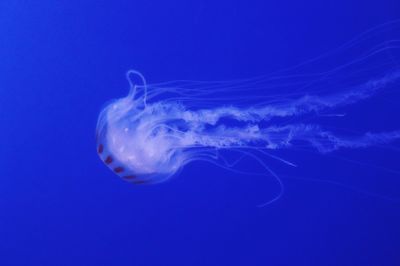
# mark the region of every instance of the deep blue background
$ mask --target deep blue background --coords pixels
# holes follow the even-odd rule
[[[239,175],[202,163],[189,164],[178,178],[164,184],[137,188],[120,180],[103,165],[96,155],[94,133],[98,113],[106,101],[124,95],[127,89],[124,73],[130,68],[138,69],[152,82],[176,79],[194,79],[209,80],[251,77],[295,64],[334,48],[366,29],[400,17],[400,4],[399,0],[333,0],[213,1],[209,0],[173,1],[99,1],[1,0],[0,5],[0,120],[1,124],[0,177],[0,265],[271,265],[400,265],[400,203],[366,195],[358,191],[362,189],[385,196],[390,195],[399,196],[399,175],[365,166],[373,161],[388,167],[398,164],[398,152],[376,149],[351,153],[366,165],[348,164],[330,157],[306,156],[288,152],[285,156],[302,166],[296,169],[270,162],[281,175],[290,170],[290,176],[324,178],[356,187],[352,190],[328,183],[291,179],[284,180],[286,191],[281,199],[268,207],[260,209],[254,206],[271,198],[277,191],[274,181],[263,178]],[[384,120],[393,125],[399,114],[397,110]],[[379,108],[369,112],[368,116],[379,116]]]

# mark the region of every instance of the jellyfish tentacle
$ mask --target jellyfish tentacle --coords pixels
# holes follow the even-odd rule
[[[137,92],[137,88],[139,87],[143,87],[143,103],[145,107],[147,104],[147,83],[145,77],[138,71],[131,69],[126,72],[126,77],[128,81],[130,88],[129,92],[128,97],[134,100]],[[133,80],[130,76],[134,75],[140,78],[142,85],[139,85],[133,82]]]

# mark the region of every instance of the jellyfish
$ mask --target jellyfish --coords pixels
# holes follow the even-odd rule
[[[339,120],[347,115],[347,107],[368,101],[382,94],[389,95],[399,89],[400,80],[400,66],[395,59],[400,42],[394,39],[385,40],[387,33],[400,28],[398,21],[378,26],[365,32],[334,50],[290,68],[251,78],[219,81],[203,81],[181,80],[148,84],[144,76],[136,70],[130,70],[125,74],[129,84],[129,93],[124,97],[111,101],[100,113],[96,129],[97,151],[102,161],[115,173],[125,180],[137,184],[152,184],[164,182],[177,175],[187,164],[198,161],[205,161],[229,169],[234,169],[236,162],[243,157],[249,157],[260,163],[270,175],[277,176],[262,159],[264,155],[292,167],[297,164],[276,155],[274,151],[301,148],[311,149],[321,154],[331,153],[341,149],[360,149],[382,145],[390,145],[400,139],[399,119],[391,131],[382,131],[371,129],[365,132],[359,132],[349,129],[343,130],[325,125],[317,119]],[[225,159],[221,154],[225,150],[238,152],[237,159],[233,162]],[[316,68],[321,65],[321,71],[307,71]]]

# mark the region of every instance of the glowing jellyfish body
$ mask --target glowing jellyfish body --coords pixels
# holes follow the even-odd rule
[[[392,56],[398,46],[383,46],[378,44],[361,56],[328,71],[306,75],[290,75],[264,76],[251,79],[217,82],[178,81],[147,85],[143,76],[134,70],[128,71],[127,77],[131,86],[129,94],[123,98],[115,100],[105,107],[99,116],[97,128],[97,149],[102,160],[113,171],[124,179],[138,184],[162,182],[170,178],[191,161],[204,160],[230,169],[234,164],[228,162],[218,155],[220,150],[236,150],[243,156],[249,156],[255,159],[272,173],[256,152],[290,165],[294,164],[276,156],[272,152],[277,149],[310,148],[322,153],[330,152],[343,148],[359,148],[390,143],[400,138],[400,131],[373,132],[350,134],[326,128],[318,123],[308,122],[310,116],[325,116],[333,119],[345,116],[339,109],[366,100],[382,91],[391,91],[400,82],[400,67],[395,63],[390,65],[383,54],[390,51]],[[342,47],[339,51],[346,51],[357,44],[363,44],[364,39],[386,31],[384,27],[363,35]],[[139,77],[142,82],[136,83],[132,81],[132,77]],[[289,88],[286,92],[281,92],[285,86]],[[399,27],[398,22],[389,28]]]
[[[143,105],[142,100],[133,100],[133,90],[126,98],[120,99],[113,102],[102,111],[99,118],[97,129],[98,151],[101,158],[113,171],[124,179],[137,184],[148,183],[156,183],[165,180],[179,170],[185,159],[183,153],[176,149],[177,142],[172,136],[168,136],[160,125],[163,114],[155,113],[147,108],[142,109]]]

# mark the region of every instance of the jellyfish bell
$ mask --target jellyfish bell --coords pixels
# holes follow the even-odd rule
[[[142,96],[137,96],[138,89],[145,90],[146,83],[144,79],[140,73],[131,70],[126,74],[131,85],[130,93],[126,97],[115,100],[108,104],[99,115],[96,131],[97,139],[97,151],[102,161],[114,172],[125,180],[130,181],[136,184],[158,183],[167,179],[176,173],[182,166],[185,159],[183,153],[174,146],[175,142],[173,138],[167,134],[166,129],[159,126],[160,122],[160,115],[155,114],[146,107],[145,91]],[[143,81],[143,86],[139,86],[132,83],[131,75],[137,74]]]

